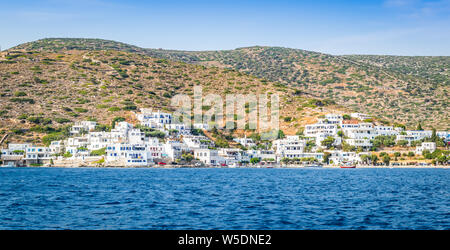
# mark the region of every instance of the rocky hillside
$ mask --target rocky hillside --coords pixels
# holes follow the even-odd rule
[[[292,87],[300,90],[309,97],[329,99],[337,103],[358,111],[368,113],[386,120],[397,121],[413,127],[420,122],[427,127],[435,127],[448,130],[450,122],[448,93],[450,89],[449,78],[449,57],[395,57],[335,56],[301,50],[275,47],[251,47],[225,51],[189,52],[175,51],[149,50],[149,54],[158,57],[184,61],[197,64],[231,68]]]
[[[450,129],[448,92],[450,87],[448,83],[448,57],[393,57],[371,56],[334,56],[308,51],[275,47],[251,47],[225,51],[206,51],[202,52],[170,51],[158,49],[146,49],[118,42],[96,39],[45,39],[17,46],[0,54],[0,133],[13,132],[15,139],[38,142],[42,135],[79,120],[94,119],[108,126],[114,118],[121,116],[133,122],[132,112],[142,107],[165,110],[171,110],[169,98],[178,93],[192,94],[192,86],[201,85],[206,93],[217,93],[223,95],[230,93],[280,93],[282,102],[282,129],[288,134],[295,134],[303,125],[314,121],[326,112],[337,112],[344,113],[355,111],[369,113],[385,124],[402,123],[413,129],[420,122],[424,128]]]
[[[350,56],[342,56],[353,61],[360,62],[376,66],[398,74],[397,77],[404,77],[418,78],[427,81],[431,81],[437,87],[447,86],[450,85],[450,56],[387,56],[369,55],[348,55]]]
[[[2,82],[0,89],[0,134],[11,133],[11,141],[25,141],[39,143],[44,135],[58,131],[76,121],[91,119],[107,126],[117,117],[122,117],[131,122],[135,122],[133,112],[142,107],[172,111],[170,104],[171,97],[179,93],[192,94],[193,85],[202,85],[204,93],[216,93],[223,96],[229,93],[279,93],[282,101],[281,108],[282,129],[288,134],[294,134],[305,124],[313,121],[326,112],[345,112],[345,110],[328,101],[305,97],[297,90],[243,73],[236,70],[190,64],[163,59],[153,58],[136,51],[127,52],[130,47],[104,41],[101,46],[93,42],[85,43],[96,49],[88,49],[65,44],[52,46],[45,42],[46,46],[41,46],[31,43],[0,53],[0,78]]]

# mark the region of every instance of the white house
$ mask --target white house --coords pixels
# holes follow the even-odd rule
[[[415,151],[416,155],[422,155],[423,151],[427,150],[431,153],[433,153],[436,149],[436,143],[434,142],[423,142],[421,146],[417,146]]]
[[[355,152],[334,151],[333,151],[326,151],[330,153],[330,157],[329,160],[330,160],[330,164],[336,165],[341,164],[345,162],[356,163],[361,161],[359,154],[358,154]]]
[[[306,145],[306,141],[305,140],[301,140],[299,136],[288,136],[284,139],[280,139],[273,142],[273,148],[275,149],[277,157],[278,160],[284,158],[301,158],[305,150]]]
[[[147,127],[154,128],[164,128],[166,124],[171,124],[172,122],[172,114],[158,111],[157,112],[153,112],[149,109],[141,109],[141,113],[140,114],[136,114],[137,118],[141,123],[143,125]]]
[[[70,134],[72,135],[76,135],[82,133],[80,132],[85,132],[87,133],[95,129],[97,125],[97,123],[93,121],[80,121],[82,122],[77,122],[71,127]]]
[[[244,161],[242,155],[242,151],[241,149],[233,148],[222,148],[218,150],[218,154],[219,158],[222,158],[225,164],[230,165],[236,164],[241,162]]]
[[[351,113],[350,117],[351,116],[353,118],[358,119],[363,121],[369,119],[373,118],[370,115],[362,113]]]
[[[340,145],[341,143],[341,139],[338,135],[337,137],[338,127],[338,123],[330,123],[327,121],[319,121],[319,123],[307,125],[305,127],[304,134],[306,137],[310,137],[315,139],[315,141],[316,145],[320,147],[322,141],[329,137],[333,137],[335,140],[334,145]]]
[[[177,140],[168,139],[164,144],[163,147],[164,147],[163,158],[168,158],[174,161],[181,158],[182,154],[185,152],[190,151],[186,144]]]
[[[403,140],[408,141],[408,145],[412,144],[411,143],[411,142],[421,140],[426,138],[430,138],[432,135],[432,131],[405,131],[396,136],[396,141],[400,141]]]
[[[214,144],[209,138],[205,136],[201,136],[187,135],[188,136],[183,136],[182,141],[186,144],[188,148],[192,150],[201,148],[203,149],[208,148],[214,146]]]
[[[49,147],[52,155],[59,154],[63,153],[64,147],[64,142],[60,140],[58,141],[52,141]]]
[[[172,123],[170,124],[166,124],[165,127],[166,130],[176,130],[178,135],[190,135],[191,133],[191,127],[185,124],[181,123]]]
[[[443,139],[444,139],[445,142],[450,142],[450,132],[448,131],[438,131],[437,130],[436,135],[439,137]]]
[[[50,163],[50,161],[52,157],[52,153],[50,148],[46,147],[31,146],[26,148],[26,151],[24,160],[25,160],[27,164],[45,164]]]
[[[194,152],[194,157],[204,163],[204,164],[213,166],[217,166],[221,164],[226,164],[226,160],[220,157],[217,150],[207,149],[195,149]]]
[[[28,147],[31,147],[31,144],[18,144],[10,143],[9,145],[8,143],[8,148],[4,149],[2,149],[2,156],[5,155],[25,155],[25,152]]]
[[[352,146],[359,147],[366,149],[372,147],[371,139],[372,141],[377,135],[378,137],[377,131],[372,123],[356,123],[349,121],[344,121],[342,127],[344,135],[349,138],[344,141]]]
[[[234,141],[242,145],[242,146],[250,148],[256,146],[256,143],[252,140],[254,139],[248,138],[246,136],[243,138],[234,138],[233,141]]]
[[[392,126],[375,126],[376,135],[379,136],[396,136],[400,134],[401,133]]]
[[[31,144],[14,144],[10,143],[6,149],[2,149],[1,153],[1,161],[2,159],[4,165],[13,167],[14,166],[18,166],[23,165],[23,160],[25,156],[26,151],[28,147],[31,147]]]
[[[249,150],[248,149],[247,154],[249,157],[250,158],[258,158],[261,160],[259,161],[264,161],[273,162],[277,160],[277,156],[274,150]]]
[[[430,138],[432,135],[432,131],[430,130],[426,130],[408,131],[409,130],[405,131],[407,135],[412,136],[413,136],[417,139],[416,140],[426,139],[424,138]]]
[[[331,124],[341,124],[343,120],[343,116],[340,114],[326,114],[324,119],[323,122]]]
[[[106,162],[119,162],[128,166],[147,166],[153,161],[151,156],[144,146],[140,145],[124,144],[114,144],[106,147]]]
[[[206,124],[200,123],[194,123],[193,126],[194,129],[209,130],[210,128],[210,126],[209,125],[205,123]]]

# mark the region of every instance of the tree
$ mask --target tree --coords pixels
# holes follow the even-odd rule
[[[290,162],[290,159],[288,158],[284,158],[280,161],[284,164],[286,164]]]
[[[450,158],[446,157],[448,156],[442,155],[438,157],[437,160],[438,163],[445,164]]]
[[[331,153],[327,152],[324,153],[323,161],[324,163],[329,164],[330,162]]]
[[[398,142],[397,140],[397,145],[403,147],[408,145],[408,141],[406,140],[399,140]]]
[[[422,153],[422,157],[423,155],[425,159],[431,159],[433,158],[432,155],[429,150],[423,150]]]
[[[356,151],[356,147],[352,146],[346,142],[344,140],[342,143],[342,150],[346,152],[349,152]]]
[[[282,139],[285,138],[285,135],[283,131],[281,130],[279,130],[278,133],[278,139]]]
[[[383,158],[383,162],[387,167],[389,165],[391,158],[390,159],[389,155],[385,155]]]
[[[333,145],[335,143],[335,139],[332,137],[330,136],[328,137],[321,142],[321,145],[324,146],[328,149],[330,149]]]
[[[364,155],[366,154],[362,155],[361,154],[361,158],[360,156],[362,162],[366,164],[368,164],[370,160],[370,156],[368,155]]]
[[[347,114],[344,114],[343,117],[344,120],[350,120],[351,118],[351,116]]]
[[[260,162],[260,158],[251,158],[250,161],[251,164],[256,164]]]
[[[340,129],[337,133],[338,136],[342,138],[344,135],[343,131],[341,130]]]
[[[90,155],[93,156],[99,156],[106,155],[106,148],[102,148],[100,149],[91,151]]]
[[[378,155],[372,154],[370,157],[370,159],[372,163],[372,164],[376,165],[377,161],[379,160],[377,156]]]
[[[438,135],[437,137],[436,129],[434,128],[433,127],[432,132],[431,141],[434,142],[438,141],[439,139]]]
[[[417,128],[417,130],[422,131],[423,129],[421,124],[419,121]]]
[[[191,162],[194,158],[195,157],[191,154],[182,154],[182,159],[187,162]]]

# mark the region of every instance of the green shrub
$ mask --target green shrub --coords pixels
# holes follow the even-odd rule
[[[33,104],[36,102],[33,99],[29,98],[11,98],[10,101],[20,103],[26,103]]]
[[[55,118],[55,121],[61,124],[66,123],[72,122],[70,121],[72,120],[65,118]]]
[[[73,109],[75,110],[75,111],[79,113],[87,113],[88,111],[88,110],[84,108],[77,107]]]
[[[91,151],[90,155],[93,156],[99,156],[106,155],[106,148],[102,148],[100,149]]]
[[[108,109],[108,111],[113,112],[119,111],[122,110],[118,107],[112,107]]]
[[[13,94],[17,97],[22,97],[28,95],[26,93],[22,91],[17,91],[19,92],[16,92]]]

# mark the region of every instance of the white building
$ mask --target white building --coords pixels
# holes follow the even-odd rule
[[[194,123],[193,126],[194,129],[209,130],[210,126],[209,125],[205,123],[206,124],[200,123]]]
[[[396,136],[400,134],[400,131],[396,129],[395,130],[393,126],[375,126],[376,135],[379,136]]]
[[[280,139],[273,142],[273,148],[275,149],[277,157],[278,160],[284,158],[297,158],[304,153],[306,145],[306,141],[305,140],[301,140],[299,136],[288,136],[284,139]]]
[[[432,135],[432,131],[428,130],[423,130],[421,131],[405,131],[407,135],[412,136],[413,136],[417,139],[415,140],[421,140],[426,138],[430,138]]]
[[[450,142],[450,132],[448,131],[438,131],[437,130],[436,135],[439,137],[443,139],[444,139],[445,142]]]
[[[335,140],[334,145],[337,145],[336,146],[341,144],[341,138],[337,136],[338,126],[338,124],[334,124],[326,123],[322,121],[321,123],[312,124],[308,125],[305,126],[304,135],[307,137],[315,138],[315,142],[317,146],[321,146],[321,142],[327,138],[332,136]]]
[[[181,123],[172,123],[170,124],[166,124],[165,127],[166,130],[176,130],[178,135],[190,135],[191,133],[191,127],[185,124]]]
[[[60,154],[63,153],[65,147],[64,142],[60,140],[61,141],[52,141],[49,147],[52,155]]]
[[[432,131],[405,131],[396,136],[396,141],[400,141],[404,140],[408,142],[408,146],[409,144],[410,146],[411,142],[421,140],[426,138],[430,138],[432,135]]]
[[[372,118],[370,115],[362,113],[352,113],[350,116],[353,118],[358,119],[362,121],[369,119],[373,119]]]
[[[214,144],[209,138],[205,136],[201,136],[187,135],[188,136],[183,136],[182,141],[186,144],[188,148],[192,150],[195,149],[205,149],[214,146]]]
[[[194,152],[194,157],[202,162],[207,165],[216,166],[218,166],[222,164],[226,164],[226,160],[220,157],[217,150],[207,149],[195,149]]]
[[[13,167],[14,166],[18,166],[23,165],[23,160],[25,156],[26,151],[28,147],[31,147],[31,144],[14,144],[10,143],[12,144],[8,144],[8,148],[4,149],[1,150],[1,161],[2,159],[4,165]]]
[[[151,110],[147,109],[141,109],[141,113],[140,114],[136,114],[137,118],[141,123],[143,125],[150,128],[160,129],[165,127],[165,125],[173,123],[172,122],[172,114],[168,113],[164,113],[159,111],[157,112],[152,112]]]
[[[362,123],[356,122],[351,121],[344,121],[342,125],[342,129],[345,136],[348,137],[345,142],[352,146],[357,147],[361,147],[365,149],[371,148],[373,144],[371,142],[377,135],[378,137],[377,131],[372,123]]]
[[[325,120],[323,120],[324,123],[335,124],[341,124],[343,120],[343,116],[340,114],[326,114],[325,116]]]
[[[337,165],[344,163],[356,163],[361,161],[360,154],[358,154],[355,152],[334,151],[333,151],[326,151],[330,153],[330,159],[329,157],[330,163],[330,164]]]
[[[124,144],[114,144],[106,147],[106,161],[111,163],[117,162],[120,164],[124,164],[127,166],[147,166],[153,161],[151,156],[144,146],[140,145]]]
[[[244,161],[242,155],[242,151],[241,149],[233,148],[223,148],[218,150],[218,154],[219,158],[222,158],[218,161],[221,161],[223,158],[223,163],[228,165],[232,165],[240,163]]]
[[[274,150],[249,150],[248,149],[247,154],[249,157],[250,158],[259,158],[261,162],[262,161],[267,161],[272,162],[277,160],[277,156]]]
[[[436,149],[436,143],[434,142],[423,142],[421,146],[417,146],[415,151],[416,153],[416,155],[422,155],[423,151],[427,150],[431,153],[433,153]]]
[[[31,146],[26,148],[26,151],[24,160],[25,160],[27,164],[45,164],[50,163],[50,161],[52,157],[52,153],[50,148],[46,147]]]
[[[159,159],[163,158],[164,150],[164,145],[157,139],[159,138],[147,137],[144,144],[145,145],[146,151],[148,151],[152,159]]]
[[[81,133],[81,132],[85,132],[87,133],[96,129],[97,123],[93,121],[80,121],[82,122],[77,122],[71,127],[70,134],[73,135],[77,135]]]
[[[248,138],[246,136],[243,138],[235,138],[232,140],[240,144],[245,147],[250,148],[254,147],[255,145],[256,147],[256,143],[252,140],[254,139]]]
[[[162,154],[163,158],[168,158],[173,161],[174,161],[181,158],[183,153],[186,152],[190,151],[186,144],[177,140],[168,139],[164,144],[164,153]]]
[[[18,144],[10,143],[9,145],[8,143],[8,148],[4,149],[2,149],[2,156],[5,155],[25,155],[25,152],[28,147],[31,147],[31,144]]]

